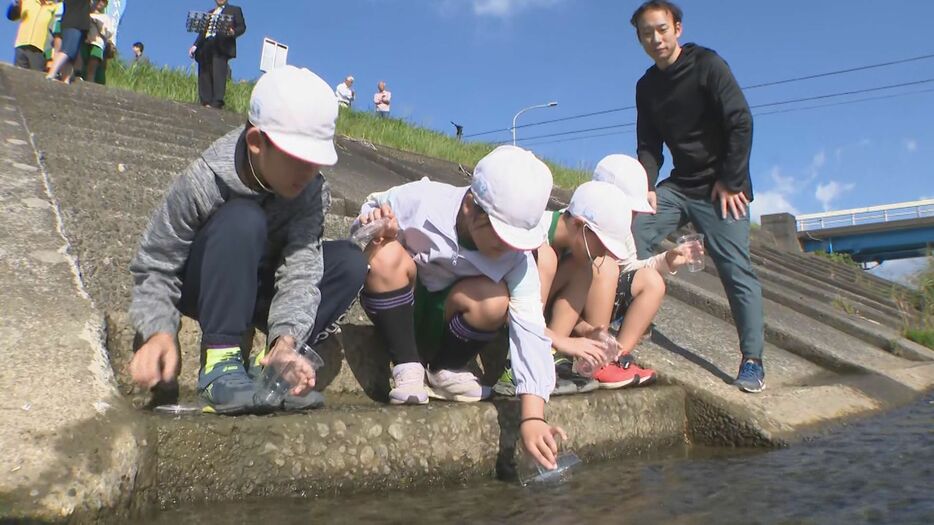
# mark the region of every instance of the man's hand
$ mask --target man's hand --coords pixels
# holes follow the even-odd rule
[[[194,59],[195,54],[197,50],[197,46],[191,46],[188,52],[189,57],[192,59]]]
[[[647,195],[647,200],[649,204],[652,208],[653,210],[657,211],[657,195],[655,191],[649,191]]]
[[[376,208],[365,214],[360,215],[358,219],[361,225],[365,225],[382,218],[389,218],[389,224],[373,239],[377,244],[381,243],[385,240],[391,240],[396,238],[398,234],[399,228],[398,222],[394,214],[391,209],[387,204],[383,204],[380,208]]]
[[[265,367],[272,366],[279,370],[283,377],[292,387],[290,393],[294,396],[302,396],[306,394],[316,385],[316,372],[309,361],[297,352],[295,340],[290,336],[279,336],[269,353],[261,360],[260,364]]]
[[[168,383],[174,381],[178,373],[180,364],[179,353],[175,343],[173,335],[166,333],[157,333],[152,336],[138,349],[129,365],[129,369],[131,376],[136,383],[145,388],[151,388],[162,382]]]
[[[711,194],[711,200],[715,202],[719,200],[722,219],[726,219],[728,210],[735,220],[739,220],[746,215],[746,211],[749,201],[743,192],[731,192],[718,180],[714,185]]]

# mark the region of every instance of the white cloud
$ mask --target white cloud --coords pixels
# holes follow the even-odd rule
[[[905,147],[908,152],[913,152],[917,151],[918,145],[918,144],[917,140],[913,139],[907,139],[905,142]]]
[[[798,187],[794,177],[782,175],[781,170],[779,166],[774,166],[770,172],[770,176],[775,184],[774,188],[771,191],[775,193],[786,195],[797,192]]]
[[[799,212],[787,199],[780,191],[770,190],[771,191],[756,192],[754,200],[750,205],[750,217],[753,222],[761,224],[761,216],[777,213],[789,213],[796,216]]]
[[[489,16],[503,18],[507,18],[523,10],[534,8],[544,8],[551,7],[563,1],[564,0],[471,0],[473,13],[479,16]]]
[[[825,212],[831,209],[832,202],[844,193],[852,190],[855,186],[852,184],[842,184],[836,181],[831,181],[826,184],[820,183],[817,186],[815,193],[815,198],[822,203]]]

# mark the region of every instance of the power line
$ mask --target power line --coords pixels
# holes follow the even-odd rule
[[[934,92],[934,88],[930,88],[921,90],[892,94],[861,98],[859,99],[828,103],[792,108],[779,109],[770,111],[758,112],[752,113],[756,117],[809,110],[845,105],[870,101],[891,99],[911,95],[922,94]],[[582,137],[576,137],[527,143],[523,141],[523,145],[532,146],[560,143],[597,138],[608,136],[628,134],[635,131],[631,129],[630,130],[620,131],[590,135]]]
[[[934,54],[926,54],[919,56],[850,68],[815,74],[761,83],[743,87],[740,89],[749,90],[809,80],[874,69],[934,58]],[[526,128],[530,127],[606,114],[628,110],[636,108],[632,105],[579,114],[561,118],[535,122],[516,126],[516,129]],[[467,135],[463,138],[469,138],[503,132],[509,132],[513,128],[501,128]]]

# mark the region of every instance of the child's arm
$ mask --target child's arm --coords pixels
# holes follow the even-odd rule
[[[305,342],[311,334],[321,298],[319,286],[323,275],[323,255],[321,249],[324,225],[324,215],[330,204],[330,192],[326,181],[322,181],[321,186],[316,198],[311,198],[311,206],[289,226],[287,243],[283,251],[283,260],[275,273],[276,293],[272,300],[268,318],[269,331],[268,336],[269,341],[276,341],[279,337],[286,336],[293,338],[293,342]]]
[[[174,181],[160,206],[155,210],[141,239],[138,251],[129,267],[134,281],[130,314],[135,328],[145,342],[155,333],[167,333],[173,335],[177,332],[180,314],[175,306],[181,295],[181,272],[188,257],[191,244],[202,223],[210,214],[219,198],[212,180],[214,174],[203,160],[199,159],[190,165],[188,169]]]
[[[667,273],[672,275],[682,266],[690,261],[690,254],[688,249],[683,246],[678,246],[646,259],[639,260],[635,258],[628,259],[620,262],[621,272],[628,272],[637,270],[646,267],[655,269],[663,275]]]
[[[555,371],[550,341],[545,335],[545,324],[540,293],[540,282],[534,258],[528,251],[524,260],[510,271],[505,277],[510,296],[509,317],[510,358],[517,385],[516,391],[520,398],[522,418],[520,425],[520,432],[524,446],[538,462],[549,468],[556,468],[557,445],[554,435],[564,435],[564,431],[547,423],[544,417],[544,405],[555,385]]]

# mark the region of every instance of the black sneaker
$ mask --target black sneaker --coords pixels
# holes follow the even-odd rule
[[[569,382],[574,385],[575,391],[570,393],[584,393],[593,391],[599,389],[599,383],[592,378],[585,377],[574,372],[572,368],[573,363],[571,359],[564,357],[557,357],[555,361],[556,372],[557,380]]]

